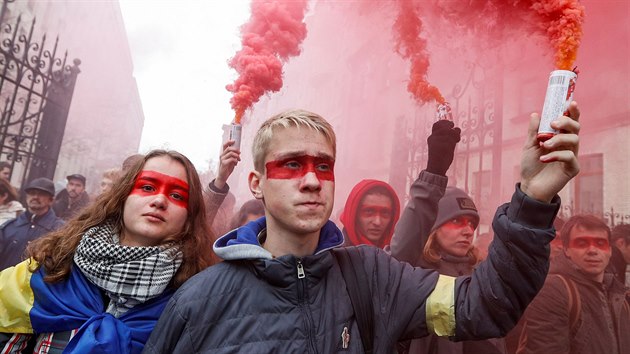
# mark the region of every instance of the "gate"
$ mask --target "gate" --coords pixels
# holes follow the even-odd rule
[[[28,24],[22,23],[22,15],[18,16],[15,21],[11,19],[8,4],[14,2],[5,0],[0,10],[0,160],[7,160],[12,166],[12,182],[21,185],[37,177],[53,178],[62,141],[74,88],[78,74],[80,61],[76,58],[71,66],[67,64],[67,50],[61,58],[57,56],[59,37],[56,38],[50,49],[45,33],[38,41],[35,37],[35,18]]]

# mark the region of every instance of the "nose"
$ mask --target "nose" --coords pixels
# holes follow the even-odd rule
[[[301,178],[300,190],[305,191],[317,191],[321,190],[321,181],[319,180],[314,172],[308,172]]]
[[[466,224],[462,229],[462,233],[463,235],[472,237],[474,232],[474,230],[471,224],[470,223],[466,223]]]
[[[380,214],[377,213],[374,217],[373,216],[372,223],[376,226],[380,226],[383,222],[383,220]]]
[[[167,206],[167,202],[166,197],[162,194],[157,194],[153,199],[150,204],[151,207],[156,207],[154,208],[165,210]]]

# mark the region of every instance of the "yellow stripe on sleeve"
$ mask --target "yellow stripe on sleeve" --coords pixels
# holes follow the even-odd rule
[[[439,336],[454,336],[456,323],[455,320],[455,277],[440,275],[435,288],[428,298],[426,306],[426,318],[428,329],[432,332]]]
[[[29,267],[34,267],[37,263],[34,261],[26,260],[13,267],[7,268],[0,272],[0,332],[13,333],[33,333],[29,314],[34,302],[34,295],[30,286],[30,281],[32,274],[29,270]]]

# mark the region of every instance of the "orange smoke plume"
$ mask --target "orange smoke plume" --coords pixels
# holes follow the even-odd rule
[[[233,93],[230,103],[235,112],[235,123],[240,124],[245,111],[258,101],[262,95],[268,92],[278,92],[283,86],[282,73],[283,63],[291,57],[301,54],[299,46],[306,36],[306,26],[303,22],[307,0],[276,1],[260,0],[253,0],[251,6],[251,16],[249,22],[241,26],[242,40],[242,49],[229,61],[229,65],[237,71],[239,76],[234,83],[226,86],[227,90]]]
[[[583,33],[582,26],[585,14],[584,7],[578,0],[539,0],[533,2],[531,8],[541,16],[546,21],[543,25],[550,40],[550,44],[555,51],[554,58],[556,68],[563,70],[571,70],[577,57],[577,53]]]
[[[421,37],[422,27],[422,23],[418,15],[418,13],[411,0],[399,0],[400,5],[398,15],[394,25],[394,30],[396,42],[396,50],[402,57],[411,61],[410,78],[407,89],[418,102],[422,104],[432,101],[436,101],[443,104],[445,101],[438,88],[432,85],[428,81],[427,76],[429,65],[428,53],[426,46],[426,40]]]

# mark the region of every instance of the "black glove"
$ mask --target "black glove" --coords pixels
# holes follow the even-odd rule
[[[447,171],[452,163],[454,158],[454,152],[456,145],[461,140],[461,129],[455,126],[453,122],[449,120],[440,120],[432,125],[432,134],[427,138],[428,150],[428,159],[426,171],[431,173],[445,176]]]

